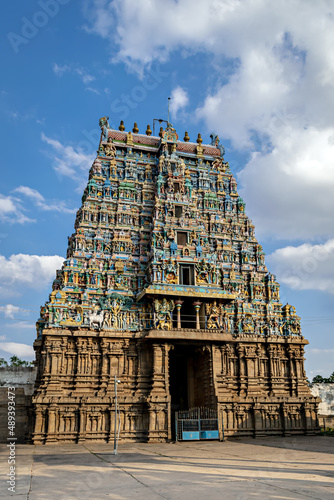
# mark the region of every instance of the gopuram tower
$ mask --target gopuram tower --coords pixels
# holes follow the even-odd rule
[[[139,134],[136,123],[132,132],[126,132],[122,121],[118,131],[109,127],[108,117],[100,119],[101,137],[97,157],[92,165],[75,222],[75,231],[69,239],[67,256],[53,283],[53,289],[37,323],[37,339],[34,344],[37,359],[38,373],[33,402],[32,442],[37,443],[94,440],[108,441],[114,439],[115,395],[115,376],[119,379],[118,402],[120,413],[120,439],[130,441],[166,441],[181,437],[175,429],[175,421],[197,408],[218,421],[215,437],[280,435],[313,433],[317,427],[317,399],[311,396],[305,376],[303,352],[307,342],[301,334],[300,321],[293,306],[281,304],[277,279],[267,271],[263,249],[254,236],[254,226],[245,213],[245,204],[237,191],[237,184],[224,157],[224,149],[214,134],[210,145],[202,144],[201,135],[194,144],[186,133],[182,142],[170,123],[154,137],[148,125],[146,134]]]

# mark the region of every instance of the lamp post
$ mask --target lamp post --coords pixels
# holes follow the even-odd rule
[[[114,386],[115,396],[115,414],[114,433],[114,455],[118,454],[117,453],[118,442],[119,432],[119,427],[117,431],[117,418],[118,410],[117,391],[117,386],[120,382],[120,381],[115,374]]]

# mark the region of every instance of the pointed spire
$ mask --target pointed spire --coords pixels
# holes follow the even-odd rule
[[[122,119],[120,122],[119,129],[120,131],[124,131],[125,129],[124,122]]]
[[[184,142],[189,142],[190,138],[187,131],[185,131],[184,140]]]
[[[196,141],[200,146],[201,146],[201,145],[203,141],[201,137],[201,134],[199,133],[197,138]]]
[[[134,124],[133,131],[132,129],[133,133],[137,134],[139,131],[136,121]]]

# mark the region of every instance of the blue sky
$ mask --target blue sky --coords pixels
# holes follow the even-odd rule
[[[2,171],[0,200],[0,358],[16,354],[25,359],[33,359],[32,344],[40,307],[47,300],[52,281],[66,254],[67,238],[73,231],[75,215],[99,141],[98,119],[106,114],[112,127],[117,128],[122,118],[128,131],[137,122],[141,133],[156,118],[167,119],[167,98],[171,97],[170,118],[182,139],[186,129],[192,142],[201,132],[204,142],[209,142],[209,134],[215,130],[227,150],[225,156],[238,180],[239,190],[246,202],[246,211],[255,224],[257,237],[267,254],[266,264],[281,284],[281,300],[295,306],[302,319],[303,333],[310,343],[306,350],[306,367],[309,378],[318,373],[327,377],[333,370],[334,229],[333,225],[334,189],[334,57],[334,9],[331,1],[282,0],[276,3],[260,0],[155,0],[129,1],[79,0],[15,0],[6,3],[0,20],[2,33],[0,100]]]

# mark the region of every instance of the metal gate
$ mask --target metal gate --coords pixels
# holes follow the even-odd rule
[[[175,415],[176,441],[187,440],[196,440],[215,439],[219,439],[218,422],[217,411],[209,408],[199,407],[184,411],[176,412]]]

